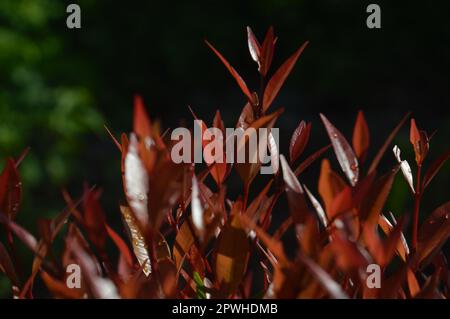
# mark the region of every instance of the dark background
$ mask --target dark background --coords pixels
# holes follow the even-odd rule
[[[164,128],[175,127],[193,120],[186,105],[191,105],[199,117],[210,123],[217,108],[221,110],[226,126],[233,127],[246,100],[232,78],[202,40],[207,39],[224,55],[254,89],[258,86],[257,72],[248,52],[245,26],[250,25],[261,42],[268,27],[273,24],[278,40],[273,64],[276,68],[306,40],[311,41],[272,107],[284,106],[286,110],[278,122],[283,153],[296,126],[303,119],[313,122],[312,139],[305,153],[310,153],[328,142],[318,115],[322,111],[350,140],[357,110],[363,109],[370,127],[372,144],[371,158],[395,125],[408,110],[412,111],[420,128],[430,131],[438,130],[431,144],[430,161],[449,147],[450,125],[450,94],[448,77],[450,73],[450,3],[446,1],[373,1],[381,6],[381,29],[367,29],[366,1],[269,0],[247,1],[97,1],[1,0],[0,5],[0,157],[15,156],[28,145],[32,149],[20,169],[24,187],[24,201],[17,220],[36,234],[34,226],[37,218],[53,216],[65,207],[60,190],[67,187],[75,197],[80,194],[85,181],[104,188],[103,201],[109,220],[118,220],[117,204],[121,197],[120,154],[102,127],[104,123],[116,133],[130,131],[132,120],[132,99],[135,92],[142,95],[152,118],[160,118]],[[433,182],[424,198],[423,214],[449,199],[450,164]],[[402,177],[396,179],[388,207],[398,215],[411,208],[411,199]],[[79,3],[82,14],[82,30],[69,30],[66,26],[66,5],[72,2]],[[402,156],[414,164],[406,126],[396,140],[402,151]],[[319,165],[315,164],[302,179],[315,191]],[[380,170],[387,170],[395,160],[389,151]],[[242,191],[237,185],[230,190],[232,197]],[[334,156],[330,154],[334,167],[338,169]],[[0,275],[0,286],[6,284]]]

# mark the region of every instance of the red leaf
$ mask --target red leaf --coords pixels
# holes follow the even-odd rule
[[[1,213],[6,214],[10,220],[14,220],[17,214],[19,207],[21,199],[22,190],[22,186],[18,172],[16,168],[16,164],[13,159],[9,158],[6,162],[4,169],[0,177],[0,205]]]
[[[411,119],[410,134],[410,141],[413,146],[417,144],[420,140],[420,133],[416,125],[415,120],[414,118]]]
[[[147,113],[142,99],[139,95],[135,95],[134,100],[134,117],[133,130],[139,137],[143,138],[147,137],[151,135],[151,123],[149,117]]]
[[[274,49],[274,31],[272,25],[268,30],[267,32],[261,48],[260,61],[260,69],[259,71],[264,78],[267,74],[272,62]]]
[[[306,123],[302,120],[299,125],[294,132],[291,138],[290,146],[289,150],[290,156],[290,162],[293,163],[303,152],[308,142],[310,134],[311,128],[311,123]]]
[[[306,46],[309,44],[307,40],[295,53],[284,62],[271,78],[268,83],[266,87],[264,92],[263,103],[263,110],[266,111],[272,103],[290,73],[299,57],[302,53]]]
[[[376,155],[371,164],[369,168],[368,173],[371,173],[376,170],[379,163],[384,154],[394,138],[403,125],[409,117],[411,113],[412,112],[408,112],[397,125],[394,129],[390,134]]]
[[[241,89],[248,99],[252,104],[255,104],[254,98],[243,79],[242,78],[238,73],[231,65],[221,54],[221,53],[214,48],[209,42],[205,40],[205,42],[210,48],[219,58],[229,71],[233,77],[234,77]]]
[[[359,170],[358,161],[352,149],[347,141],[340,131],[335,128],[322,113],[320,115],[328,134],[335,152],[337,159],[343,171],[347,177],[351,185],[354,186],[358,182],[359,174]]]
[[[133,258],[129,248],[125,241],[111,228],[107,225],[105,223],[106,230],[108,235],[117,247],[127,263],[130,268],[133,264]]]
[[[443,165],[450,156],[450,149],[443,154],[434,162],[432,163],[430,167],[427,171],[424,176],[423,183],[423,188],[421,189],[425,189],[428,186],[431,181],[439,171]]]
[[[100,191],[90,191],[86,188],[83,205],[84,203],[84,217],[83,221],[87,231],[89,238],[95,246],[99,249],[103,249],[106,239],[107,235],[105,226],[106,218],[102,208],[99,202]]]
[[[413,146],[415,154],[416,163],[420,166],[421,166],[428,152],[429,146],[429,139],[425,131],[419,131],[417,127],[414,119],[411,119],[410,136],[410,141]]]
[[[329,218],[331,217],[332,213],[332,208],[334,199],[344,188],[346,184],[338,174],[332,170],[328,159],[323,159],[322,162],[319,180],[318,185],[318,191],[325,205],[325,209]]]
[[[369,130],[363,112],[359,110],[353,133],[353,147],[355,151],[356,155],[361,162],[365,159],[369,145],[370,138],[369,135]]]

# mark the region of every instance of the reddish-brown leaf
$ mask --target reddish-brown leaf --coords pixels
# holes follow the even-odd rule
[[[259,71],[264,78],[267,74],[269,70],[273,59],[274,47],[274,31],[272,25],[268,30],[266,34],[265,38],[262,44],[260,52],[260,67]]]
[[[149,117],[147,113],[142,99],[139,95],[135,95],[134,100],[134,116],[133,131],[141,138],[143,138],[151,136],[151,123]]]
[[[281,108],[276,111],[268,115],[261,117],[253,122],[243,133],[241,137],[236,141],[237,149],[236,154],[245,154],[245,163],[241,163],[237,162],[234,166],[236,167],[238,173],[246,186],[251,185],[250,184],[258,173],[262,165],[259,154],[261,150],[266,150],[270,141],[268,133],[266,137],[259,133],[259,128],[265,128],[269,130],[272,128],[278,118],[285,109]],[[256,145],[256,149],[251,150],[249,144],[253,139]],[[249,153],[248,149],[254,152]]]
[[[291,138],[289,150],[290,158],[290,162],[293,163],[303,152],[308,142],[310,135],[311,127],[311,123],[307,123],[302,120],[299,125],[294,132]]]
[[[255,104],[254,98],[243,79],[242,78],[238,73],[231,65],[221,54],[221,53],[214,48],[209,42],[205,40],[205,42],[210,48],[219,58],[237,82],[242,91],[246,96],[251,103]]]
[[[83,221],[87,231],[88,237],[97,248],[101,250],[103,249],[105,244],[107,235],[105,225],[106,219],[105,214],[99,202],[100,191],[90,191],[86,187],[83,205],[84,207],[84,217]]]
[[[125,241],[111,228],[107,225],[105,225],[108,236],[109,236],[119,250],[121,254],[124,258],[127,263],[127,264],[130,268],[133,264],[133,258],[129,248]]]
[[[368,126],[362,111],[359,111],[357,117],[353,133],[353,138],[352,140],[355,153],[361,163],[365,160],[369,146],[370,138]]]
[[[358,182],[359,174],[359,168],[358,161],[355,155],[353,150],[345,138],[339,130],[322,114],[320,115],[328,134],[338,161],[342,169],[350,183],[353,187]]]
[[[274,74],[268,82],[264,92],[263,103],[263,110],[266,111],[270,106],[277,95],[288,76],[305,48],[308,44],[307,40],[293,55],[286,60]]]
[[[332,207],[334,199],[344,188],[346,184],[338,174],[332,170],[328,159],[323,159],[322,162],[320,175],[318,185],[318,191],[324,203],[327,214],[329,218],[331,217]]]
[[[61,281],[53,277],[46,272],[42,270],[40,273],[42,279],[45,284],[50,292],[57,298],[68,299],[79,299],[83,298],[83,293],[82,289],[74,288],[69,288],[64,280]]]

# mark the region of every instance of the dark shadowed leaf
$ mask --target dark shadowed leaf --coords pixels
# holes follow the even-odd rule
[[[6,214],[10,220],[14,220],[18,212],[21,199],[22,190],[22,186],[18,172],[16,168],[16,164],[12,158],[6,159],[6,163],[0,178],[0,214]]]
[[[261,64],[259,71],[264,78],[267,74],[269,70],[273,59],[274,47],[274,31],[272,25],[268,30],[265,37],[261,47],[260,62],[260,66]]]
[[[361,163],[364,161],[366,157],[368,148],[369,148],[370,136],[368,126],[362,111],[359,111],[357,117],[353,133],[353,138],[352,140],[355,153]]]
[[[19,280],[12,261],[6,249],[2,243],[0,243],[0,271],[1,271],[10,279],[13,284],[13,285],[18,286],[19,284]]]

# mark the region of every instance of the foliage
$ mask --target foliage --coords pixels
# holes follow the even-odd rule
[[[68,193],[63,193],[68,207],[54,219],[42,219],[39,223],[39,240],[14,221],[21,201],[21,186],[18,170],[25,154],[7,160],[0,181],[0,220],[6,232],[6,244],[0,244],[0,268],[10,280],[12,296],[32,299],[34,282],[40,277],[53,297],[63,298],[246,298],[261,296],[268,298],[449,298],[448,261],[441,248],[450,236],[449,202],[440,206],[419,226],[420,203],[428,186],[450,155],[448,151],[433,163],[425,166],[432,136],[419,129],[415,120],[411,118],[410,139],[415,155],[414,176],[409,162],[401,158],[400,149],[391,142],[409,118],[408,113],[392,131],[372,161],[368,161],[368,150],[371,145],[369,127],[362,112],[358,113],[351,141],[324,115],[320,115],[330,143],[304,157],[311,134],[312,123],[300,122],[291,139],[288,159],[267,139],[259,142],[265,146],[269,145],[271,156],[281,166],[261,190],[253,189],[261,163],[230,164],[212,163],[203,167],[172,163],[170,153],[173,142],[161,130],[158,122],[150,120],[141,98],[136,97],[134,105],[133,133],[123,134],[119,141],[110,133],[121,154],[124,201],[120,207],[127,240],[111,226],[99,202],[101,190],[86,186],[80,199],[74,201]],[[271,74],[270,70],[277,39],[270,27],[261,45],[248,27],[248,44],[251,57],[256,62],[261,79],[259,92],[254,92],[221,53],[207,42],[231,74],[248,101],[241,111],[236,126],[244,128],[273,127],[283,108],[268,113],[280,90],[306,46],[307,41]],[[395,177],[400,171],[405,179],[405,186],[411,191],[414,208],[411,215],[404,211],[398,221],[385,205]],[[298,181],[310,166],[333,148],[334,154],[322,159],[317,193]],[[17,238],[35,254],[31,273],[24,277],[20,261],[15,255]],[[76,290],[66,287],[67,265],[79,264],[82,271],[82,286]],[[227,182],[233,172],[242,179],[243,194],[234,199],[227,196]],[[370,288],[367,284],[367,266],[374,263],[381,267],[381,288]],[[397,162],[390,171],[379,173],[379,161],[392,146]],[[281,212],[278,203],[286,199],[289,216],[272,232],[272,222]],[[55,252],[53,243],[62,237],[65,243],[62,252]],[[223,130],[223,123],[217,111],[213,126]],[[117,255],[107,253],[106,244],[114,244]],[[331,165],[336,160],[343,173],[338,173]],[[285,243],[293,233],[295,240],[288,247]],[[407,241],[405,234],[411,228],[411,240]]]

